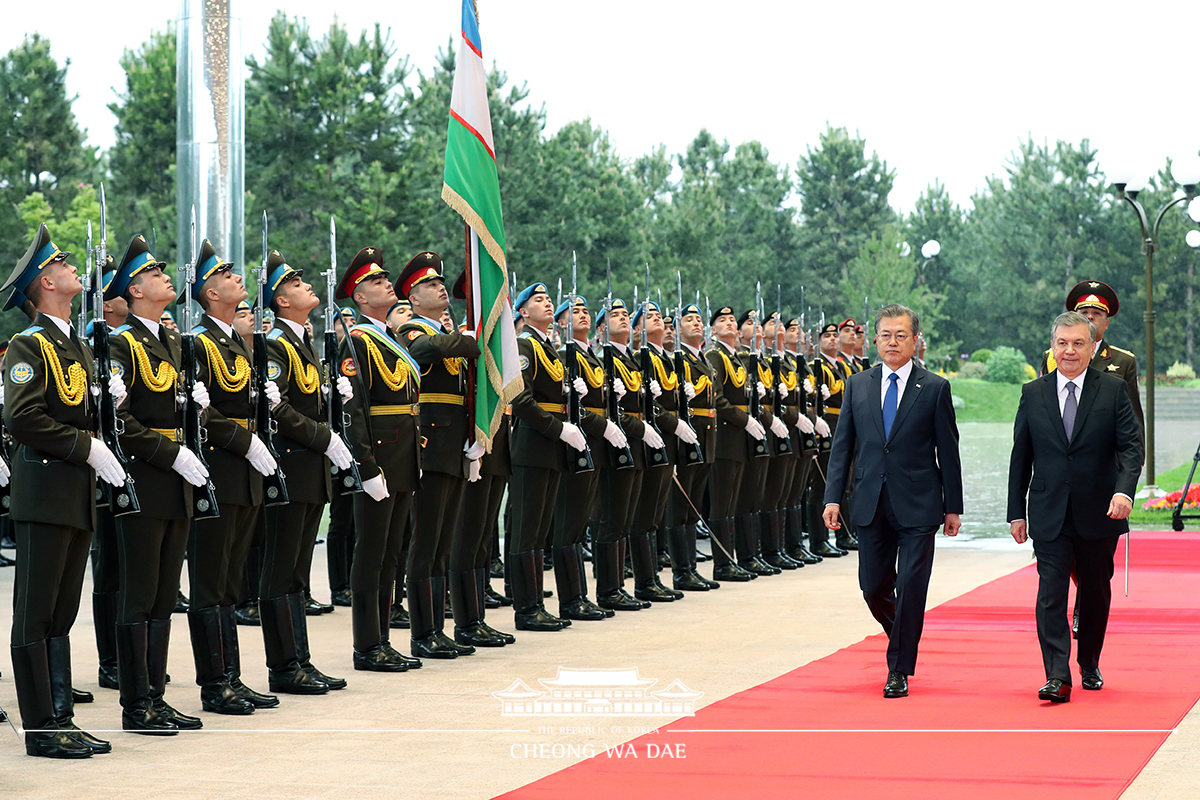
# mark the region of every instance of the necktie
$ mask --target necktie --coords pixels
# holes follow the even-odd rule
[[[885,434],[885,438],[890,437],[891,429],[896,416],[898,401],[898,374],[892,373],[888,376],[889,380],[889,385],[886,391],[883,403],[882,412]]]
[[[1069,380],[1066,386],[1068,395],[1064,405],[1063,416],[1063,424],[1069,444],[1072,438],[1073,430],[1077,411],[1076,384]]]
[[[160,324],[158,333],[158,337],[161,343],[170,351],[170,343],[166,327]]]

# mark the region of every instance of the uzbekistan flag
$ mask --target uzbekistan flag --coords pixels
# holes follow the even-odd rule
[[[475,361],[476,379],[475,417],[476,439],[490,451],[493,438],[503,420],[504,408],[523,388],[519,365],[511,299],[508,288],[504,230],[486,82],[478,25],[471,0],[463,0],[462,37],[458,53],[451,102],[442,197],[469,225],[469,280],[467,291],[482,357]]]

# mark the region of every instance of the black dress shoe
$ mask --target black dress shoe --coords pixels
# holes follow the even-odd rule
[[[888,676],[883,692],[884,698],[895,698],[906,697],[909,693],[907,676],[899,671],[890,670]]]
[[[26,754],[33,756],[39,756],[53,758],[87,758],[93,756],[93,750],[72,736],[73,731],[55,731],[39,733],[26,732],[25,737]]]
[[[764,554],[763,559],[768,565],[780,570],[796,570],[804,565],[788,557],[782,552]]]
[[[234,615],[237,624],[247,626],[261,626],[261,619],[259,610],[257,604],[250,604],[235,608]]]
[[[111,689],[115,690],[119,688],[117,669],[116,665],[108,666],[101,664],[98,671],[98,681],[100,688]]]
[[[635,588],[634,596],[636,599],[651,602],[673,602],[676,598],[672,595],[662,591],[656,586],[650,583],[650,585]]]
[[[299,666],[313,679],[324,683],[328,686],[330,690],[338,690],[346,688],[348,684],[346,679],[329,676],[325,674],[310,662],[305,662]]]
[[[1079,621],[1077,612],[1073,612],[1071,629],[1072,633],[1072,638],[1077,640],[1079,633]]]
[[[485,590],[482,598],[485,609],[499,609],[502,605],[498,597],[493,594],[495,593],[489,593]]]
[[[239,677],[234,677],[229,680],[230,686],[237,695],[257,709],[273,708],[279,706],[279,701],[278,697],[272,695],[260,693],[252,689],[244,684]]]
[[[500,593],[495,591],[489,584],[485,584],[484,594],[487,601],[496,603],[496,607],[507,607],[513,605],[513,599]],[[489,604],[487,607],[492,608],[493,606]]]
[[[325,682],[316,680],[297,663],[284,669],[268,671],[268,683],[270,691],[289,694],[308,695],[327,694],[330,688]]]
[[[514,614],[513,618],[518,631],[560,631],[566,626],[562,625],[565,620],[555,616],[539,605],[530,612],[523,614]]]
[[[640,603],[642,609],[651,608],[651,602],[634,598],[622,587],[617,590],[618,594],[628,601],[631,600],[636,603]]]
[[[419,638],[411,639],[411,652],[414,657],[434,659],[452,659],[457,658],[459,654],[457,649],[449,646],[436,636],[436,632],[432,632]]]
[[[59,721],[58,726],[61,730],[70,731],[74,738],[92,750],[93,754],[106,754],[112,752],[112,747],[110,742],[101,739],[79,728],[72,720],[68,718],[64,721]]]
[[[758,577],[757,575],[742,568],[733,562],[730,562],[726,564],[714,566],[713,573],[713,577],[715,581],[747,582]]]
[[[468,656],[474,654],[476,651],[475,647],[468,643],[459,643],[445,634],[444,631],[436,631],[434,635],[443,645],[452,649],[456,652],[458,656]]]
[[[409,667],[405,663],[392,659],[377,645],[362,653],[356,649],[353,653],[353,666],[355,670],[362,671],[397,672],[407,671]]]
[[[672,565],[669,554],[666,552],[659,552],[657,555],[657,564],[660,569],[671,569]]]
[[[816,556],[824,558],[837,558],[847,554],[843,551],[831,545],[826,541],[814,543],[809,550]]]
[[[1039,699],[1055,703],[1064,703],[1069,702],[1072,686],[1059,679],[1055,678],[1048,681],[1038,692]]]
[[[1092,670],[1082,670],[1082,687],[1086,690],[1097,691],[1103,688],[1103,679],[1098,669]]]
[[[334,606],[349,607],[352,605],[350,588],[332,590],[331,595],[331,604]]]
[[[506,632],[500,631],[492,627],[485,622],[481,622],[480,624],[482,628],[490,634],[502,640],[507,645],[516,643],[516,637]]]
[[[389,622],[389,628],[396,629],[410,629],[410,617],[408,613],[401,604],[396,603],[391,606]]]
[[[505,569],[503,561],[498,557],[494,557],[489,564],[489,577],[494,578],[504,578],[505,574]]]
[[[696,562],[700,563],[712,560],[712,556],[697,549],[696,551],[695,558]]]
[[[190,600],[183,594],[181,590],[177,590],[177,599],[176,604],[173,610],[173,613],[186,613],[190,607]]]
[[[598,611],[603,614],[605,618],[610,618],[615,616],[615,610],[601,608],[599,605],[590,600],[590,598],[585,597],[582,598],[585,605],[590,609],[594,611]]]
[[[607,618],[608,614],[602,609],[595,606],[582,597],[577,597],[572,600],[559,605],[559,617],[572,620],[585,621],[598,621]]]
[[[171,722],[180,730],[201,730],[204,724],[200,718],[184,714],[166,703],[162,697],[152,699],[154,709],[161,717]]]
[[[200,693],[203,710],[214,713],[230,715],[247,715],[254,712],[255,707],[237,695],[227,681],[221,681],[216,683],[208,684],[201,686]]]
[[[422,662],[417,658],[410,657],[396,650],[389,642],[385,641],[380,646],[385,655],[389,658],[405,665],[409,670],[421,668]]]
[[[72,699],[74,704],[85,704],[94,702],[94,695],[90,692],[73,688],[72,689]]]
[[[310,595],[306,596],[304,608],[306,616],[318,616],[323,614],[333,612],[333,604],[323,604],[317,601]]]
[[[481,621],[476,621],[465,627],[454,626],[454,641],[461,645],[468,645],[474,647],[503,647],[508,642],[486,630]]]
[[[824,558],[811,552],[804,546],[804,545],[800,545],[788,554],[794,559],[809,565],[820,563]]]
[[[737,565],[744,570],[758,576],[772,576],[780,573],[781,571],[769,566],[764,562],[756,558],[740,560]]]
[[[835,546],[845,552],[858,550],[858,543],[854,540],[848,537],[846,538],[839,538],[835,540]]]
[[[653,579],[655,586],[660,590],[672,596],[677,600],[685,598],[684,592],[665,586],[658,575],[655,575]]]
[[[708,584],[698,573],[689,570],[682,572],[675,572],[672,576],[672,584],[675,589],[687,592],[694,591],[709,591],[711,587]]]
[[[597,604],[603,609],[609,609],[615,611],[636,611],[641,610],[649,605],[615,591],[610,593],[597,595]]]

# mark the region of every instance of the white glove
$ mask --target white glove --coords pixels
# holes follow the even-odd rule
[[[683,420],[679,420],[674,434],[682,441],[687,444],[694,444],[698,443],[698,437],[694,430]]]
[[[644,426],[643,441],[648,446],[653,449],[659,449],[664,447],[665,443],[657,431],[650,424]]]
[[[350,452],[340,435],[333,434],[325,452],[330,461],[340,469],[346,469],[350,468],[353,460]]]
[[[789,390],[786,385],[782,381],[777,384],[777,392],[781,398],[787,398]]]
[[[101,479],[114,486],[122,486],[126,477],[125,473],[115,456],[101,439],[92,439],[91,446],[87,459],[87,463],[94,468]]]
[[[771,431],[779,438],[787,438],[789,434],[785,424],[777,417],[772,417],[772,420],[770,424]]]
[[[617,448],[624,448],[628,443],[627,437],[621,428],[615,423],[610,420],[606,421],[606,428],[603,435],[606,441]]]
[[[767,394],[767,386],[760,381],[756,385],[759,398],[765,398]]]
[[[202,410],[207,409],[210,405],[210,398],[206,388],[203,382],[197,381],[194,385],[192,392],[192,398],[198,404]]]
[[[172,470],[180,474],[187,483],[197,487],[204,486],[209,475],[208,470],[194,452],[185,447],[181,447],[172,466]]]
[[[814,423],[806,415],[802,414],[797,418],[796,426],[803,434],[812,434],[814,431]]]
[[[830,398],[831,394],[829,387],[823,384],[820,388],[822,397],[825,401]]]
[[[371,498],[377,502],[381,502],[389,497],[389,493],[382,475],[381,474],[363,482],[363,489]]]
[[[108,385],[110,394],[112,396],[114,407],[120,406],[127,396],[127,388],[121,376],[117,374],[111,374]]]
[[[614,378],[613,383],[613,389],[619,401],[628,392],[623,382],[620,378]]]
[[[0,406],[4,405],[4,398],[5,396],[4,391],[4,387],[2,382],[0,382]]]
[[[765,431],[762,425],[755,418],[749,418],[746,427],[746,432],[753,438],[762,441],[765,437]]]
[[[588,386],[582,377],[577,376],[572,382],[572,386],[577,395],[582,396],[586,395],[588,391]]]
[[[251,445],[245,456],[255,470],[264,476],[271,476],[277,469],[277,463],[267,450],[266,446],[257,435],[252,435]]]
[[[658,381],[652,379],[650,383],[650,387],[653,397],[657,398],[661,396],[662,392],[662,388]]]
[[[339,375],[336,382],[337,390],[342,398],[343,402],[348,402],[353,396],[353,389],[351,383],[347,377],[343,375]]]
[[[564,423],[559,438],[573,448],[579,451],[584,451],[586,447],[586,439],[583,433],[578,426],[568,422]]]
[[[831,436],[830,428],[824,419],[818,417],[814,425],[816,433],[822,437],[827,437]]]
[[[805,393],[809,395],[815,395],[815,389],[813,384],[813,380],[811,376],[806,376],[803,383]]]
[[[476,442],[464,444],[464,452],[467,458],[471,460],[476,460],[481,458],[486,452],[485,446],[477,440]]]
[[[264,390],[269,402],[269,406],[273,410],[281,403],[281,394],[277,384],[272,381],[268,380],[265,384]]]
[[[10,475],[10,470],[8,464],[0,457],[0,488],[9,485]],[[0,386],[0,394],[2,394],[3,390]]]
[[[477,459],[471,459],[469,463],[468,482],[474,482],[479,480],[481,476],[480,471],[480,461]]]
[[[694,384],[685,380],[684,385],[684,393],[688,400],[694,399],[697,393]]]

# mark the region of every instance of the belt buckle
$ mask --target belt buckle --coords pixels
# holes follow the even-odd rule
[[[420,408],[419,403],[413,403],[411,407],[411,416],[419,416]]]

